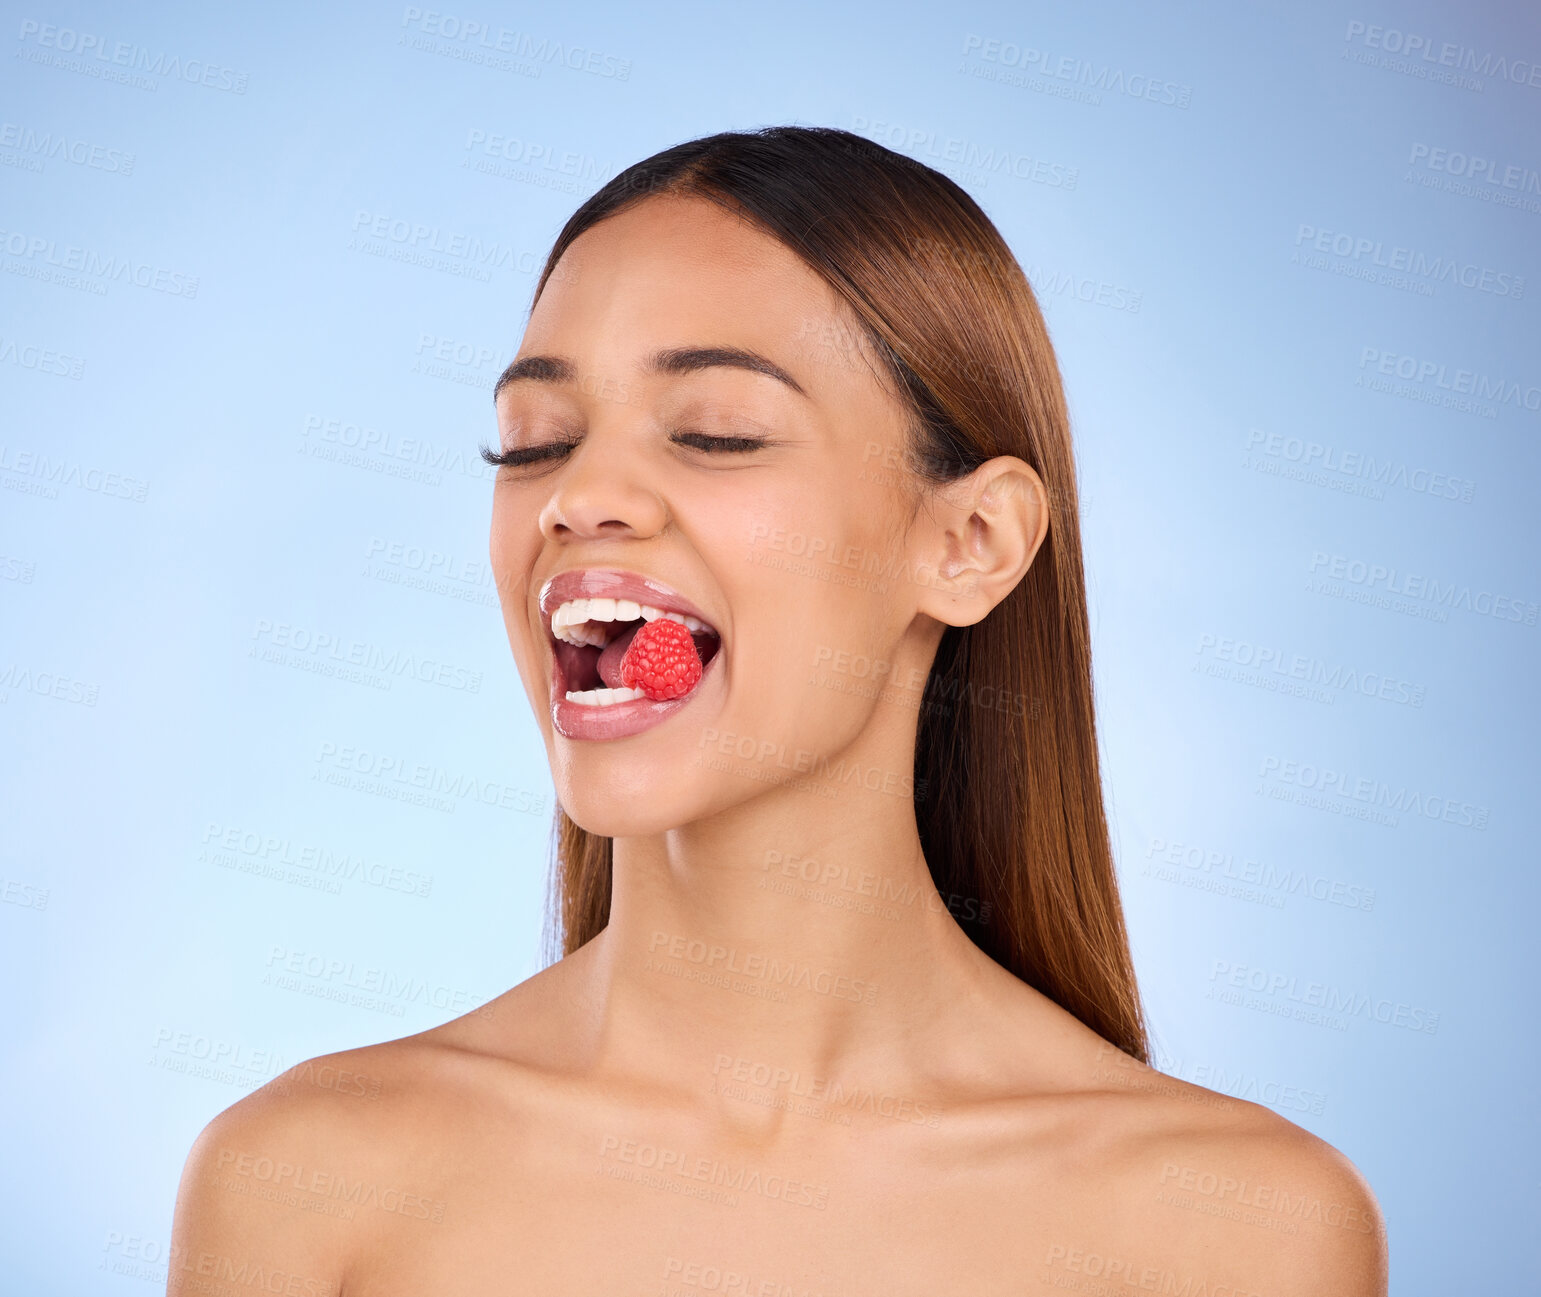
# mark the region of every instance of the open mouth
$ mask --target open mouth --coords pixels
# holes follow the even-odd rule
[[[557,696],[579,705],[606,707],[645,698],[642,689],[624,687],[621,674],[621,661],[638,630],[647,623],[664,617],[684,625],[689,630],[704,670],[722,646],[718,630],[698,618],[685,613],[624,598],[593,597],[567,600],[552,610],[548,625],[555,659]]]

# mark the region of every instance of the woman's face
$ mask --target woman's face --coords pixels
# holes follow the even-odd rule
[[[567,366],[528,366],[497,395],[501,450],[557,445],[555,456],[497,472],[490,549],[512,651],[543,735],[558,798],[578,825],[608,837],[650,834],[690,823],[771,791],[775,784],[836,763],[877,714],[870,662],[894,662],[906,637],[914,654],[919,586],[903,548],[916,499],[901,460],[903,409],[884,388],[849,311],[828,286],[783,245],[709,201],[657,196],[584,232],[564,255],[535,307],[515,362],[555,357]],[[596,737],[595,709],[554,702],[558,655],[540,599],[550,577],[587,570],[623,571],[660,583],[686,600],[721,638],[700,683],[685,702],[624,737]],[[769,374],[724,364],[655,366],[656,353],[707,348],[753,352],[784,372],[802,391]],[[709,448],[701,437],[721,438],[764,439],[752,450]],[[595,649],[581,664],[565,646],[566,666],[594,684]],[[887,785],[908,787],[909,752]],[[654,704],[627,704],[629,716]]]

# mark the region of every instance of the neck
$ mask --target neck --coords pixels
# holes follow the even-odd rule
[[[976,1029],[985,979],[1004,972],[975,947],[948,908],[977,903],[938,895],[921,848],[909,779],[879,778],[890,765],[862,758],[860,740],[836,763],[778,785],[722,813],[658,835],[616,839],[609,925],[586,949],[584,999],[592,1011],[592,1059],[606,1071],[657,1077],[661,1057],[685,1080],[740,1060],[802,1075],[859,1077],[871,1085],[923,1072],[939,1035]]]

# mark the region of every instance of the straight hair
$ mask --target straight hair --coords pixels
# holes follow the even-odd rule
[[[979,623],[944,629],[922,697],[913,770],[919,836],[935,887],[943,897],[967,898],[958,922],[980,949],[1122,1051],[1148,1063],[1148,1038],[1122,911],[1102,793],[1075,468],[1062,377],[1036,297],[1010,248],[977,203],[946,175],[858,135],[830,127],[777,126],[709,135],[668,148],[620,172],[579,207],[560,232],[540,274],[531,309],[571,243],[596,224],[656,195],[695,196],[719,203],[788,246],[848,304],[908,411],[906,465],[921,489],[947,484],[996,455],[1014,455],[1031,465],[1048,488],[1049,532],[1021,582]],[[558,804],[553,825],[552,884],[545,937],[547,961],[572,953],[602,931],[609,921],[613,866],[612,839],[583,830]]]

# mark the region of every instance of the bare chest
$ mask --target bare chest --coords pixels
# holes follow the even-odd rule
[[[948,1166],[944,1159],[855,1134],[841,1144],[772,1155],[690,1140],[684,1133],[598,1127],[510,1146],[491,1140],[412,1185],[402,1184],[390,1200],[356,1204],[357,1229],[370,1243],[357,1258],[341,1297],[431,1297],[480,1293],[623,1297],[898,1297],[954,1292],[1015,1294],[1053,1282],[1052,1265],[1041,1264],[1067,1232],[1064,1195],[1037,1192],[1038,1209],[1024,1212],[1024,1189],[976,1160]]]

